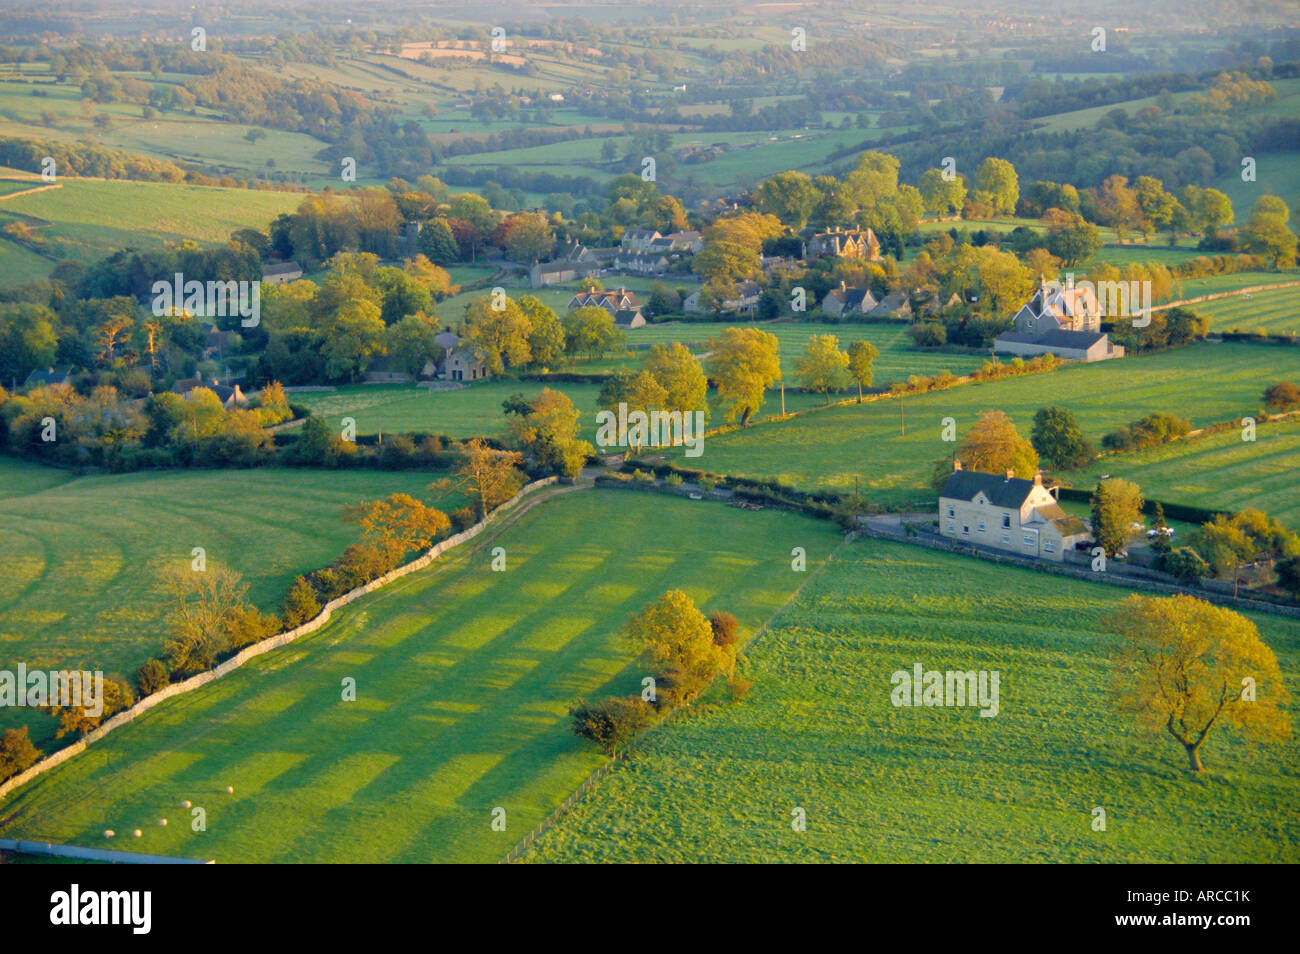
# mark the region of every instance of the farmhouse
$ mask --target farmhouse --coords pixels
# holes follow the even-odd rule
[[[593,290],[576,293],[570,300],[567,307],[571,309],[582,307],[602,307],[611,314],[620,328],[629,329],[645,326],[646,322],[642,312],[642,305],[636,295],[623,288],[616,290]]]
[[[635,229],[628,229],[622,235],[621,244],[623,248],[636,251],[650,251],[654,242],[663,237],[658,230]]]
[[[822,311],[828,315],[839,317],[845,315],[869,315],[879,304],[869,289],[847,288],[845,282],[841,281],[840,287],[829,292],[824,298],[821,304]]]
[[[71,373],[71,367],[60,368],[50,367],[43,370],[39,369],[31,371],[24,381],[22,386],[24,390],[58,384],[67,384]]]
[[[471,381],[486,378],[488,374],[485,362],[475,349],[460,343],[462,338],[448,329],[436,335],[434,340],[442,348],[442,358],[434,368],[427,363],[422,375],[450,381]]]
[[[862,230],[856,229],[844,230],[837,227],[832,230],[815,234],[806,241],[806,257],[816,258],[834,256],[876,260],[880,258],[880,243],[870,228]]]
[[[1056,283],[1047,283],[1040,275],[1040,284],[1032,298],[1015,314],[1012,330],[995,337],[993,350],[1021,356],[1033,356],[1051,352],[1059,357],[1085,361],[1095,361],[1124,356],[1124,347],[1112,344],[1107,333],[1102,333],[1100,309],[1095,293],[1089,284],[1078,287],[1064,287]]]
[[[954,469],[939,494],[939,530],[943,536],[964,542],[977,544],[1029,557],[1062,561],[1066,551],[1090,537],[1090,529],[1084,521],[1065,513],[1051,492],[1043,486],[1040,473],[1031,480],[1017,478],[1009,470],[1005,476],[962,470],[960,462],[954,462]]]
[[[302,268],[298,263],[290,261],[267,266],[264,270],[261,281],[266,284],[279,285],[285,284],[302,278],[304,273]]]
[[[594,252],[576,241],[563,243],[558,249],[554,260],[547,263],[534,263],[529,274],[531,288],[545,287],[594,276],[600,273],[601,264]]]

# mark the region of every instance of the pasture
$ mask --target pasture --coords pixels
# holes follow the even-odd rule
[[[1090,487],[1105,473],[1137,482],[1148,498],[1214,509],[1237,511],[1250,507],[1261,509],[1293,528],[1300,529],[1300,421],[1294,419],[1257,426],[1255,443],[1243,441],[1241,429],[1234,429],[1203,438],[1177,441],[1154,448],[1101,458],[1079,473],[1061,475],[1072,486]]]
[[[670,588],[683,588],[706,612],[724,608],[736,614],[749,635],[784,604],[804,577],[791,571],[790,547],[805,546],[811,574],[841,537],[829,524],[782,512],[743,513],[714,504],[614,490],[583,490],[556,496],[493,535],[350,605],[318,632],[256,659],[229,676],[162,705],[7,798],[0,813],[0,835],[103,846],[103,829],[142,829],[145,837],[113,847],[234,862],[491,862],[500,858],[604,760],[595,749],[570,733],[566,713],[574,699],[637,691],[641,673],[619,631],[627,618]],[[193,833],[179,803],[186,798],[207,811],[207,832]],[[507,571],[491,572],[489,545],[506,548]],[[343,678],[356,679],[356,702],[340,701]],[[492,831],[492,810],[506,811],[506,831]]]
[[[418,472],[333,471],[266,469],[223,471],[188,470],[77,477],[70,472],[0,457],[0,567],[0,669],[23,662],[30,667],[87,667],[131,678],[137,666],[160,651],[167,636],[163,598],[157,587],[158,572],[169,563],[189,564],[193,547],[204,547],[208,561],[229,565],[243,574],[252,601],[265,612],[278,611],[295,576],[329,564],[360,535],[358,527],[341,521],[342,507],[400,491],[430,499],[424,488],[438,475]],[[52,737],[54,720],[22,710],[0,709],[0,730],[28,722],[38,745]],[[457,494],[442,505],[452,510],[464,502]]]
[[[1300,334],[1300,286],[1264,290],[1195,304],[1190,307],[1211,319],[1213,331],[1247,331],[1274,334]],[[1290,274],[1289,279],[1294,280],[1296,274]]]
[[[760,423],[707,439],[702,456],[688,466],[716,473],[781,480],[803,489],[852,490],[857,479],[867,500],[880,506],[933,505],[929,477],[935,460],[951,457],[957,445],[942,440],[943,418],[954,417],[958,441],[986,408],[1002,410],[1013,420],[1022,436],[1028,437],[1036,410],[1055,403],[1073,410],[1084,433],[1098,442],[1104,433],[1159,410],[1190,418],[1194,426],[1259,412],[1263,388],[1270,382],[1300,375],[1300,353],[1293,349],[1246,344],[1205,344],[1143,356],[1089,364],[1073,364],[1054,372],[1017,377],[902,398],[901,427],[899,398],[831,408],[782,422]]]
[[[1300,862],[1300,741],[1251,750],[1224,727],[1205,742],[1203,777],[1189,778],[1184,753],[1170,738],[1139,733],[1130,719],[1117,714],[1108,694],[1109,655],[1118,641],[1099,622],[1128,595],[1123,589],[1037,573],[901,544],[863,539],[838,552],[747,652],[754,688],[743,702],[696,705],[697,711],[653,732],[525,857],[534,862],[844,862],[1121,863]],[[891,674],[920,663],[927,669],[996,670],[1000,675],[998,715],[988,719],[970,708],[893,707]],[[1253,619],[1278,658],[1293,696],[1300,686],[1300,622],[1272,615]],[[1095,806],[1106,811],[1106,831],[1091,830]],[[792,810],[806,811],[806,832],[792,830]]]

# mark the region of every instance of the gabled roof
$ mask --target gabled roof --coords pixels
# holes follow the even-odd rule
[[[994,506],[1017,509],[1021,507],[1035,486],[1033,481],[1020,478],[1014,478],[972,471],[961,470],[951,473],[940,492],[940,497],[971,501],[981,492]]]

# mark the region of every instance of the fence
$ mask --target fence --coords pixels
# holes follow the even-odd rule
[[[166,687],[141,699],[134,705],[118,713],[80,739],[48,756],[0,785],[0,800],[16,788],[73,757],[120,726],[125,725],[166,700],[198,688],[239,668],[252,659],[285,645],[324,626],[335,611],[395,580],[426,567],[443,553],[477,536],[500,514],[512,507],[531,491],[555,483],[557,478],[548,477],[528,484],[509,500],[493,510],[485,519],[438,543],[422,556],[328,602],[316,617],[296,627],[244,648],[212,669]]]
[[[212,859],[196,859],[89,848],[51,843],[6,839],[0,839],[0,851],[51,857],[58,857],[106,863],[149,864],[214,864]]]

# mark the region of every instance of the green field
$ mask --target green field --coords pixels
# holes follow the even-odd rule
[[[1198,312],[1211,318],[1213,331],[1258,331],[1267,333],[1300,335],[1300,287],[1289,287],[1253,292],[1243,295],[1200,303],[1190,306]]]
[[[93,262],[125,247],[151,248],[188,239],[203,243],[226,242],[231,232],[246,227],[264,229],[276,215],[295,209],[302,199],[301,194],[163,183],[111,180],[62,179],[59,188],[0,199],[0,225],[16,220],[25,222],[43,242],[41,257],[7,239],[0,240],[0,256],[27,256],[37,268],[23,267],[5,268],[0,276],[0,284],[18,284],[48,272],[60,257]]]
[[[1259,509],[1300,530],[1300,421],[1290,419],[1279,423],[1258,425],[1255,443],[1244,442],[1241,430],[1235,429],[1200,439],[1175,442],[1155,448],[1102,458],[1082,472],[1063,476],[1069,485],[1091,487],[1104,472],[1136,482],[1149,498],[1207,508],[1236,511],[1250,507]]]
[[[1172,412],[1192,420],[1194,427],[1259,411],[1262,391],[1268,382],[1300,376],[1300,351],[1252,344],[1203,344],[1145,356],[1068,366],[1055,372],[1013,378],[904,398],[906,435],[900,434],[899,400],[890,399],[814,412],[786,422],[758,424],[705,440],[703,455],[689,466],[721,474],[779,479],[805,489],[850,489],[859,478],[864,496],[877,505],[933,504],[929,478],[934,461],[951,456],[956,446],[941,439],[942,419],[954,417],[959,440],[984,409],[1001,409],[1013,419],[1022,435],[1029,435],[1034,413],[1041,407],[1057,403],[1072,409],[1085,433],[1097,441],[1105,433],[1155,411]]]
[[[874,364],[874,381],[877,386],[903,380],[914,374],[933,375],[944,369],[960,376],[978,368],[986,358],[982,355],[914,350],[906,323],[882,324],[807,322],[763,322],[756,325],[779,339],[782,374],[788,387],[798,384],[794,363],[803,355],[808,339],[814,335],[832,334],[837,337],[841,349],[846,351],[853,340],[866,339],[875,345],[880,354]],[[677,322],[649,325],[630,331],[627,336],[630,344],[659,344],[681,341],[696,351],[705,351],[709,337],[719,336],[726,327],[749,325],[744,322],[731,321],[718,323]]]
[[[42,668],[80,666],[131,677],[139,664],[160,651],[167,635],[157,574],[167,563],[189,564],[193,547],[204,547],[208,561],[229,565],[244,574],[253,601],[265,611],[278,611],[294,576],[329,564],[360,535],[357,526],[341,521],[340,510],[347,505],[400,491],[420,495],[436,474],[413,472],[273,470],[173,471],[75,478],[68,472],[0,457],[0,519],[7,529],[0,537],[0,659]],[[38,741],[53,736],[53,719],[16,709],[0,709],[0,730],[28,722]],[[456,496],[443,506],[459,506],[464,502]]]
[[[0,835],[104,846],[103,829],[144,830],[144,838],[114,847],[230,862],[494,862],[599,766],[603,757],[568,731],[566,708],[576,697],[637,690],[641,674],[618,632],[628,616],[673,587],[684,589],[706,612],[725,607],[750,634],[786,601],[805,577],[791,571],[790,550],[802,545],[812,574],[841,537],[830,524],[782,512],[745,513],[718,505],[621,491],[582,490],[548,500],[500,533],[350,605],[321,630],[152,711],[5,799]],[[207,809],[207,832],[193,833],[180,805],[185,798]],[[491,572],[489,545],[506,548],[507,571]],[[491,811],[500,805],[507,811],[507,831],[491,831]],[[340,702],[340,681],[356,679],[357,702]]]
[[[1182,750],[1171,739],[1140,734],[1108,698],[1108,657],[1116,638],[1099,631],[1099,620],[1128,594],[1121,589],[1006,567],[900,544],[863,540],[840,552],[748,651],[753,691],[743,703],[708,707],[653,733],[526,857],[540,862],[1083,862],[1300,862],[1300,741],[1254,751],[1220,728],[1205,743],[1205,777],[1189,778]],[[920,662],[926,669],[993,670],[1000,672],[1000,712],[990,719],[968,709],[892,707],[890,674]],[[1275,616],[1254,617],[1265,641],[1275,650],[1293,695],[1300,675],[1300,622]],[[1093,807],[1105,808],[1107,831],[1092,831]],[[807,831],[792,831],[792,808],[807,813]]]

